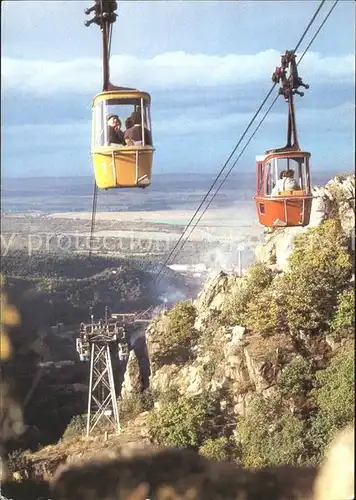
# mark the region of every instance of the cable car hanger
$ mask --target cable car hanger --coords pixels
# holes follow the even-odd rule
[[[99,26],[102,33],[103,56],[103,91],[116,90],[122,90],[126,88],[117,87],[111,84],[110,79],[110,54],[113,23],[116,22],[117,16],[116,12],[117,6],[117,0],[95,0],[95,4],[90,8],[84,10],[85,14],[88,15],[94,12],[94,17],[83,24],[88,27],[94,23]],[[126,90],[135,90],[127,88]]]
[[[94,96],[92,108],[92,141],[91,150],[96,184],[100,189],[123,188],[145,188],[151,184],[153,156],[154,150],[152,137],[150,108],[151,98],[149,93],[133,88],[113,85],[110,80],[110,55],[113,26],[117,18],[116,10],[118,2],[114,0],[96,0],[94,5],[90,8],[85,10],[86,14],[94,13],[93,18],[85,22],[86,27],[97,23],[102,33],[103,87],[101,92]],[[121,129],[125,124],[125,131]]]
[[[89,250],[89,257],[91,257],[95,225],[98,189],[127,188],[145,188],[151,185],[153,156],[154,152],[150,111],[151,97],[148,92],[140,91],[134,88],[113,85],[110,80],[110,57],[113,25],[118,17],[116,13],[118,2],[114,0],[95,0],[95,4],[83,12],[88,15],[94,13],[92,18],[84,23],[87,27],[93,24],[99,25],[102,34],[103,90],[93,98],[92,111],[92,130],[91,153],[94,171],[94,184],[91,227]],[[121,128],[123,124],[119,117],[122,112],[126,113],[125,132]]]
[[[297,133],[293,96],[297,94],[303,98],[304,93],[299,91],[299,87],[309,88],[309,85],[304,83],[299,76],[296,61],[296,56],[293,50],[289,51],[287,50],[284,55],[281,56],[281,66],[277,67],[272,76],[272,81],[277,84],[280,83],[283,85],[279,88],[278,94],[284,96],[285,100],[288,104],[288,122],[287,143],[285,147],[283,148],[274,149],[273,152],[281,152],[288,149],[300,150]],[[289,76],[287,79],[287,71],[289,67]]]
[[[272,76],[272,80],[275,84],[282,83],[277,95],[283,95],[288,105],[288,119],[287,142],[285,147],[266,150],[264,156],[256,158],[257,173],[256,180],[256,194],[254,198],[256,203],[257,213],[260,223],[269,228],[303,226],[309,225],[312,202],[309,162],[310,153],[301,151],[298,140],[293,98],[295,94],[303,96],[304,92],[298,91],[299,87],[309,88],[309,85],[305,84],[299,76],[297,68],[295,51],[287,51],[281,57],[281,66],[277,67]]]

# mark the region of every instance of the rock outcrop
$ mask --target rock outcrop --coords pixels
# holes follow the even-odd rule
[[[265,402],[281,395],[279,381],[291,365],[296,366],[301,362],[315,371],[324,369],[328,364],[330,355],[339,348],[340,342],[318,331],[309,336],[301,327],[294,331],[277,327],[266,332],[248,327],[243,320],[226,321],[233,296],[241,297],[245,292],[246,279],[221,272],[208,280],[195,301],[187,304],[187,315],[180,309],[175,319],[189,323],[187,348],[189,356],[176,356],[177,349],[167,350],[167,337],[170,325],[170,311],[161,312],[149,325],[144,336],[137,335],[126,368],[122,390],[123,399],[149,387],[157,399],[154,408],[159,410],[164,402],[164,395],[191,396],[214,393],[219,403],[219,411],[229,418],[233,428],[228,438],[234,436],[239,423],[244,420],[255,399]],[[28,473],[20,479],[32,478],[50,479],[59,464],[66,464],[67,469],[57,472],[52,493],[60,498],[90,498],[94,500],[111,496],[114,490],[117,498],[145,499],[153,495],[157,498],[257,498],[288,498],[320,500],[327,489],[335,494],[347,494],[353,485],[350,470],[343,469],[347,480],[343,488],[335,472],[337,460],[350,463],[350,431],[335,447],[340,451],[330,454],[315,483],[317,468],[267,468],[254,472],[210,462],[188,453],[169,450],[157,453],[148,447],[145,453],[130,459],[122,456],[121,447],[131,440],[149,441],[148,427],[150,412],[144,411],[129,422],[120,438],[111,436],[105,459],[82,465],[82,459],[96,457],[102,444],[100,438],[69,445],[64,442],[51,449],[43,450],[29,458]],[[311,224],[306,228],[279,229],[266,236],[266,243],[257,252],[258,260],[276,269],[277,273],[265,272],[274,284],[288,273],[288,259],[292,251],[295,237],[309,228],[319,226],[325,218],[338,217],[344,234],[351,237],[354,230],[354,177],[346,176],[331,180],[324,188],[316,188]],[[296,415],[294,423],[303,418],[302,413],[310,410],[305,408],[305,397],[287,387],[285,398],[287,417]],[[71,389],[79,394],[82,388],[67,374]],[[263,319],[270,304],[268,300],[257,314]],[[293,377],[299,378],[299,372],[291,371],[287,382],[293,387]],[[327,476],[333,478],[329,484]]]
[[[197,311],[199,311],[195,324],[201,335],[201,341],[194,349],[195,359],[182,365],[173,362],[159,367],[153,366],[153,372],[150,382],[151,388],[160,393],[174,388],[182,395],[197,395],[205,391],[213,391],[225,389],[231,392],[235,415],[243,415],[251,397],[251,391],[260,394],[268,393],[275,384],[277,375],[290,360],[297,355],[297,351],[290,337],[280,334],[265,338],[247,331],[245,327],[238,325],[234,327],[217,327],[215,331],[209,333],[209,340],[205,339],[206,331],[206,318],[208,312],[201,304],[217,305],[215,312],[228,299],[232,288],[239,287],[240,277],[229,276],[228,282],[225,275],[221,273],[222,286],[219,286],[219,281],[215,279],[207,283],[197,301]],[[156,333],[161,325],[156,320],[155,327],[151,326],[148,330],[148,346],[154,345],[157,352],[159,348]],[[212,295],[212,288],[217,292],[219,299],[215,302]]]
[[[198,339],[191,348],[191,358],[182,364],[173,357],[164,364],[156,364],[155,360],[162,347],[162,339],[166,335],[169,316],[167,312],[162,314],[153,321],[146,332],[152,368],[150,383],[153,390],[160,394],[173,388],[181,395],[197,395],[202,393],[222,390],[230,394],[233,413],[237,418],[244,416],[255,394],[268,399],[276,392],[278,375],[283,373],[293,360],[307,359],[315,370],[324,369],[327,365],[330,355],[337,347],[334,339],[324,335],[308,335],[302,330],[286,333],[275,331],[265,336],[247,329],[245,325],[225,326],[219,321],[214,321],[225,314],[232,295],[238,294],[244,286],[244,278],[220,272],[207,281],[194,303],[196,314],[194,328],[198,335]],[[266,242],[257,251],[258,260],[277,270],[275,280],[288,271],[288,260],[294,246],[295,237],[310,228],[319,226],[325,219],[336,218],[340,220],[344,236],[351,237],[354,231],[355,185],[354,176],[340,176],[331,180],[323,187],[315,187],[311,221],[309,227],[278,229],[266,236]],[[291,400],[289,405],[292,413],[296,412],[296,401]],[[299,404],[303,406],[303,397]],[[263,318],[264,311],[260,310]]]

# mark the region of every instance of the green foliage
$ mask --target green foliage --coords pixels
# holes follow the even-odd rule
[[[87,415],[82,414],[84,415],[77,415],[73,417],[72,418],[65,431],[62,438],[64,440],[70,439],[84,435],[86,431],[87,419]]]
[[[264,335],[272,334],[277,330],[282,330],[278,328],[280,321],[281,309],[272,287],[269,287],[253,298],[249,303],[245,311],[242,315],[242,322],[247,328],[257,333]]]
[[[133,393],[121,400],[118,404],[119,410],[120,420],[123,424],[127,423],[131,420],[138,416],[141,412],[149,411],[153,408],[154,402],[154,395],[152,390],[148,389],[142,393]]]
[[[285,366],[285,368],[278,374],[277,383],[281,394],[286,397],[301,396],[305,396],[312,388],[313,381],[314,377],[310,361],[298,355],[297,357],[293,358],[291,362]]]
[[[168,324],[167,328],[170,338],[169,342],[170,346],[175,347],[183,345],[190,346],[190,335],[193,328],[196,317],[196,309],[190,301],[180,301],[168,312]]]
[[[350,205],[354,207],[355,193],[355,175],[351,173],[340,173],[335,176],[336,183],[332,183],[328,185],[328,190],[332,197],[333,201],[333,207],[331,215],[337,217],[338,215],[339,207],[346,202],[350,207]],[[345,185],[340,185],[349,177],[349,182]]]
[[[339,340],[342,338],[347,337],[354,334],[355,326],[355,293],[353,287],[352,289],[346,290],[340,293],[337,298],[337,309],[335,313],[330,322],[330,332],[332,336]]]
[[[141,269],[142,265],[135,261],[95,256],[90,260],[84,255],[71,254],[67,255],[48,254],[44,255],[39,253],[28,257],[24,252],[16,251],[6,255],[1,263],[3,272],[7,277],[9,288],[13,294],[20,296],[25,292],[31,293],[34,310],[38,310],[45,324],[55,324],[59,322],[71,324],[81,321],[88,315],[88,308],[93,306],[93,312],[96,317],[104,315],[106,305],[111,311],[115,311],[119,308],[124,312],[139,308],[146,308],[152,304],[148,283],[149,276]]]
[[[209,394],[189,397],[182,396],[174,401],[162,402],[161,407],[153,412],[149,421],[149,432],[152,439],[160,445],[167,446],[199,448],[204,441],[213,434],[217,413],[216,404],[213,397]]]
[[[333,271],[333,281],[335,284],[342,283],[350,276],[351,264],[349,256],[347,252],[347,239],[344,235],[339,221],[335,219],[330,219],[325,221],[319,226],[310,229],[304,233],[300,234],[295,240],[294,249],[289,259],[291,270],[299,272],[303,269],[308,270],[313,270],[319,273],[327,273]]]
[[[170,402],[176,402],[180,395],[178,388],[176,385],[171,383],[167,389],[158,393],[156,396],[156,400],[160,403],[166,404]]]
[[[316,454],[319,458],[322,457],[325,449],[334,435],[336,431],[353,422],[354,418],[355,363],[354,341],[349,341],[336,351],[329,365],[325,370],[317,372],[316,377],[318,384],[313,393],[318,410],[315,420],[312,421],[309,439],[313,445]]]
[[[248,408],[246,416],[239,420],[236,430],[236,439],[240,449],[242,463],[246,467],[259,467],[285,464],[283,465],[299,463],[303,450],[303,423],[293,416],[290,411],[281,398],[277,397],[265,400],[260,395],[256,395]]]
[[[248,272],[242,281],[241,286],[231,297],[228,301],[225,313],[225,320],[230,324],[243,324],[246,318],[246,309],[251,301],[260,295],[263,291],[267,289],[272,282],[273,278],[273,271],[261,263],[255,263],[249,268]]]
[[[160,355],[161,359],[168,358],[174,359],[175,362],[186,361],[191,356],[191,348],[196,340],[197,338],[197,333],[194,328],[194,324],[196,317],[196,309],[190,301],[181,301],[176,304],[169,312],[167,316],[167,321],[164,335],[160,340],[161,351]]]
[[[236,459],[237,453],[236,443],[230,437],[220,436],[221,437],[207,439],[199,449],[199,454],[211,460],[222,461],[230,461]]]
[[[227,329],[222,326],[222,320],[219,314],[215,318],[213,313],[211,319],[209,319],[209,323],[200,336],[198,342],[199,348],[199,352],[202,352],[206,356],[205,361],[201,363],[199,367],[200,373],[204,381],[210,382],[217,369],[222,366],[224,355],[223,351],[221,347]]]
[[[339,221],[331,218],[315,228],[310,229],[296,238],[294,248],[289,260],[290,268],[283,276],[274,276],[272,271],[261,264],[257,264],[251,267],[240,288],[230,301],[227,315],[230,323],[238,323],[257,333],[268,335],[277,332],[295,333],[301,330],[311,333],[319,333],[328,329],[331,316],[336,309],[338,297],[349,285],[352,269],[352,264],[348,249],[348,242],[342,231]],[[349,312],[351,304],[351,298],[348,294],[343,303],[342,314],[344,318]]]
[[[291,332],[302,330],[312,333],[318,333],[327,329],[330,316],[336,308],[338,294],[348,286],[351,275],[352,263],[347,247],[347,242],[342,232],[340,225],[337,220],[331,219],[326,221],[318,227],[310,229],[296,238],[295,248],[290,258],[290,270],[279,281],[279,289],[282,299],[285,320]]]

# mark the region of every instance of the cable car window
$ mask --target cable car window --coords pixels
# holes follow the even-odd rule
[[[258,192],[259,194],[263,192],[264,171],[263,164],[261,161],[258,165]]]
[[[266,194],[269,195],[271,194],[273,187],[274,184],[273,179],[273,161],[272,159],[265,167],[264,173],[266,180]]]
[[[308,190],[309,183],[306,176],[307,172],[307,157],[292,157],[290,158],[275,158],[272,160],[274,163],[273,175],[274,179],[274,183],[272,191],[267,191],[267,194],[277,195],[284,191]]]
[[[149,108],[149,103],[142,98],[120,99],[116,97],[111,99],[97,101],[93,110],[95,142],[95,146],[116,146],[120,147],[131,146],[152,146],[151,122]]]
[[[303,158],[303,163],[301,163],[301,189],[303,189],[304,190],[306,194],[310,194],[310,189],[309,168],[309,161],[308,157],[304,157],[306,158]]]

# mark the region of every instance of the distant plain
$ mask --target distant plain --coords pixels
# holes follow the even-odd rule
[[[128,255],[136,252],[164,256],[178,239],[215,179],[214,174],[160,174],[154,175],[152,185],[145,189],[131,189],[99,190],[96,223],[96,243],[105,241],[108,247],[95,245],[98,253],[108,253],[112,255]],[[53,178],[2,179],[2,247],[9,244],[12,233],[12,243],[16,248],[28,246],[28,240],[32,237],[32,245],[43,246],[44,237],[51,238],[51,245],[44,250],[60,251],[69,250],[86,251],[90,234],[93,182],[92,177]],[[263,239],[263,228],[257,221],[253,197],[255,185],[254,172],[232,174],[220,190],[190,237],[187,245],[177,261],[193,263],[201,262],[208,253],[210,261],[214,261],[214,249],[228,261],[235,260],[236,254],[233,250],[238,246],[244,249],[245,263],[253,260],[254,247]],[[55,239],[59,237],[69,239],[75,236],[81,240],[78,248],[62,245],[56,248]],[[319,172],[313,175],[313,185],[323,185],[336,173],[332,172]],[[219,180],[207,199],[210,200],[220,182]],[[229,259],[229,254],[234,254],[233,258]]]

